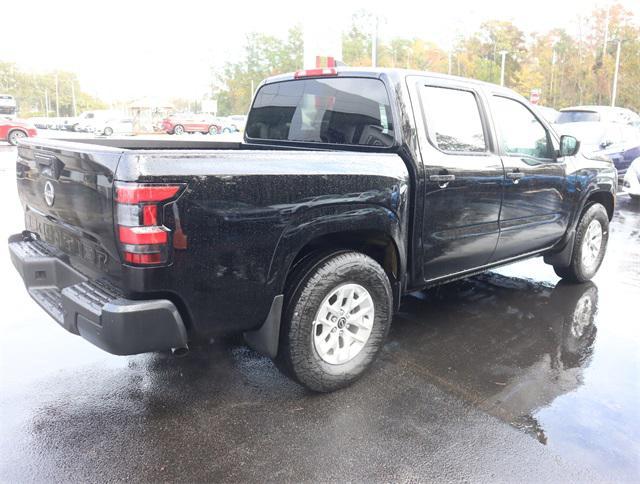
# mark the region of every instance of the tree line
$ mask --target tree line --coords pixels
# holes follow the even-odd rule
[[[579,20],[578,34],[570,34],[565,28],[555,28],[545,32],[526,33],[512,22],[499,20],[485,21],[478,30],[456,38],[450,51],[419,37],[407,38],[397,37],[377,42],[377,66],[382,67],[397,67],[447,73],[500,84],[502,52],[505,53],[505,85],[528,97],[533,89],[540,90],[540,104],[556,108],[585,104],[610,105],[617,44],[620,40],[620,63],[616,104],[640,112],[640,27],[632,13],[616,3],[607,9],[599,8]],[[265,77],[302,68],[303,45],[301,26],[294,26],[284,39],[257,33],[248,35],[244,57],[238,61],[227,63],[218,74],[213,96],[217,96],[221,114],[243,113],[249,108],[252,90]],[[350,66],[372,66],[372,31],[378,19],[366,10],[353,14],[351,25],[342,37],[343,61]]]
[[[398,67],[446,73],[500,83],[502,53],[505,59],[505,85],[528,97],[533,89],[540,89],[540,104],[556,108],[584,104],[610,104],[612,83],[617,46],[620,41],[620,63],[616,104],[640,112],[640,26],[632,13],[618,3],[606,9],[598,8],[580,20],[577,34],[572,34],[563,28],[555,28],[545,32],[526,33],[512,22],[499,20],[485,21],[477,31],[458,35],[450,51],[419,37],[409,38],[397,37],[377,41],[377,65],[381,67]],[[303,60],[303,31],[300,25],[293,25],[284,38],[260,33],[252,33],[247,36],[243,55],[239,60],[227,63],[215,72],[209,96],[217,99],[220,116],[247,112],[254,90],[265,77],[302,68]],[[35,74],[22,71],[14,64],[0,61],[0,91],[14,95],[19,101],[20,114],[24,117],[44,114],[47,97],[50,115],[55,115],[56,77],[58,89],[58,109],[61,116],[73,115],[73,97],[77,112],[106,107],[102,101],[81,90],[75,73],[63,71]],[[374,25],[380,20],[364,10],[353,14],[351,24],[342,37],[343,62],[351,66],[370,66]]]
[[[96,97],[81,90],[76,74],[66,71],[55,71],[43,73],[34,73],[23,71],[14,63],[0,61],[0,93],[13,95],[17,100],[20,117],[45,116],[48,104],[48,116],[56,116],[59,111],[59,116],[74,116],[74,99],[76,115],[85,110],[106,108],[106,104]]]

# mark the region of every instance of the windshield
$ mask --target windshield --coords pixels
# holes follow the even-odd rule
[[[583,111],[561,111],[556,122],[557,124],[576,122],[597,122],[601,120],[599,113],[592,111]]]
[[[281,82],[265,85],[258,92],[248,120],[246,132],[249,139],[275,140],[387,147],[393,145],[393,126],[389,99],[383,83],[376,79],[354,78],[318,78]]]

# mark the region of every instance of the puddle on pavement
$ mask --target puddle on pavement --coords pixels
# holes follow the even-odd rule
[[[600,274],[591,283],[571,284],[558,280],[539,258],[523,262],[503,269],[415,294],[405,299],[392,328],[384,355],[425,375],[425,379],[458,396],[474,406],[505,421],[562,454],[585,459],[604,469],[612,465],[636,475],[640,473],[640,445],[635,436],[640,435],[640,327],[635,306],[640,296],[639,272],[640,250],[640,209],[625,201],[614,221],[608,254]]]

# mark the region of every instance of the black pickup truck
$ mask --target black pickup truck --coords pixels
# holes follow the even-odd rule
[[[524,258],[542,256],[562,278],[580,283],[594,276],[603,259],[615,203],[616,171],[609,161],[590,159],[580,153],[577,139],[558,135],[522,97],[505,88],[472,80],[417,71],[339,68],[302,71],[265,80],[256,92],[242,143],[178,140],[111,139],[25,140],[18,147],[17,184],[25,215],[26,230],[9,238],[9,252],[32,297],[65,329],[116,355],[165,350],[184,353],[192,342],[231,332],[243,332],[248,345],[271,357],[294,379],[315,391],[329,391],[350,384],[368,368],[382,346],[403,294],[461,278]]]

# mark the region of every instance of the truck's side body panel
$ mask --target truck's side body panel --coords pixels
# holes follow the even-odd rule
[[[161,268],[140,268],[124,266],[124,289],[135,296],[142,297],[146,294],[173,294],[189,312],[191,328],[202,334],[252,329],[264,320],[274,296],[281,293],[289,266],[300,249],[315,238],[334,232],[365,230],[383,232],[391,237],[405,259],[405,247],[409,176],[403,161],[396,155],[326,152],[258,151],[197,151],[186,153],[164,151],[126,154],[116,177],[124,181],[186,183],[188,187],[176,203],[165,208],[165,218],[174,232],[178,226],[186,238],[186,247],[175,249],[173,265]]]

